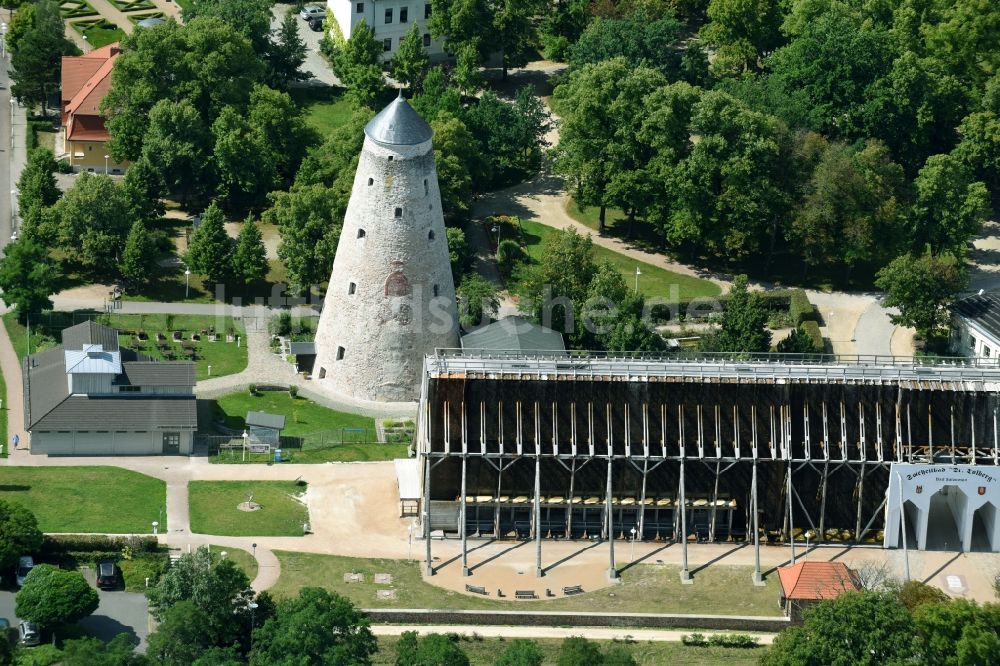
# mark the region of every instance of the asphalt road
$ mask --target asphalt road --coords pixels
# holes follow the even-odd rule
[[[329,65],[319,50],[319,43],[323,33],[312,31],[303,19],[296,17],[299,27],[299,35],[307,45],[307,57],[302,69],[311,73],[313,78],[305,82],[306,84],[319,85],[339,86],[340,82],[333,73]],[[286,12],[293,5],[283,3],[275,5],[272,9],[272,30],[278,30]],[[322,5],[326,3],[317,2],[313,4]]]

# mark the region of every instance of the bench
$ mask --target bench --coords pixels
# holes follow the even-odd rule
[[[562,590],[564,595],[569,596],[584,593],[582,586],[578,585],[576,586],[571,586],[563,587]]]
[[[538,598],[534,590],[515,590],[515,598],[523,600],[532,599],[536,599]]]
[[[465,588],[467,592],[478,594],[486,596],[489,594],[484,586],[479,586],[466,584]]]

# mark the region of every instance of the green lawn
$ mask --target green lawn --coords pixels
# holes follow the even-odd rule
[[[159,521],[161,530],[166,530],[166,514],[160,511],[166,500],[165,482],[139,473],[114,467],[6,467],[0,477],[0,499],[22,503],[36,515],[41,529],[45,532],[104,533],[122,534],[151,532],[152,521]]]
[[[292,92],[294,99],[304,108],[306,123],[318,133],[321,141],[326,139],[332,131],[347,123],[356,109],[339,88],[325,87],[323,88],[297,89]]]
[[[120,330],[120,344],[158,359],[183,360],[191,358],[184,354],[182,344],[173,340],[172,331],[181,331],[185,342],[193,348],[197,380],[239,373],[247,367],[247,352],[245,341],[239,345],[225,341],[225,333],[231,328],[243,339],[245,335],[243,323],[228,317],[217,317],[206,315],[124,314],[101,315],[54,312],[45,314],[41,321],[32,321],[30,352],[35,353],[58,344],[62,329],[90,318]],[[28,340],[26,328],[17,321],[16,314],[12,312],[2,316],[16,353],[21,359],[28,353]],[[191,341],[191,334],[207,330],[212,327],[221,333],[222,339],[212,343],[204,335],[200,341]],[[145,330],[149,339],[139,341],[136,335],[139,330]],[[158,343],[156,333],[162,333],[167,340]]]
[[[750,666],[757,663],[765,648],[747,649],[707,647],[688,647],[679,642],[639,641],[617,641],[616,645],[626,647],[640,666],[660,666],[667,664],[674,666],[715,666],[719,664],[730,666]],[[488,666],[494,664],[498,654],[505,649],[511,639],[464,636],[459,637],[458,645],[467,655],[472,666]],[[379,650],[371,662],[378,666],[394,666],[396,657],[395,648],[399,638],[391,636],[379,636]],[[562,643],[562,639],[537,639],[537,643],[545,656],[542,663],[546,666],[555,666],[558,662],[559,649]],[[611,645],[612,641],[595,641],[604,652]],[[580,634],[586,636],[586,628],[581,628]]]
[[[70,24],[74,30],[86,38],[92,49],[99,48],[111,43],[119,41],[123,38],[125,34],[119,27],[103,18],[98,18],[94,19],[87,19]]]
[[[226,552],[226,559],[231,561],[247,575],[251,582],[255,579],[258,573],[258,564],[255,558],[247,551],[239,548],[217,545],[208,545],[214,562],[220,561],[222,552]]]
[[[575,200],[570,199],[566,208],[567,212],[572,218],[596,231],[599,229],[599,207],[595,207],[579,206]],[[606,229],[610,230],[620,221],[626,220],[626,216],[624,212],[615,208],[607,208],[605,217]]]
[[[639,612],[779,616],[776,576],[769,578],[766,586],[756,587],[751,582],[752,567],[714,565],[696,574],[694,585],[681,585],[679,578],[679,568],[671,565],[638,565],[621,572],[622,584],[571,597],[563,597],[542,603],[501,601],[458,593],[426,583],[421,577],[420,563],[401,560],[369,559],[277,551],[282,566],[279,581],[271,591],[278,596],[292,596],[302,587],[320,583],[328,589],[348,597],[359,606],[367,608],[505,609],[557,611]],[[374,573],[392,573],[397,598],[393,600],[376,600],[376,590],[387,586],[373,584]],[[345,583],[342,574],[353,572],[366,574],[364,583]],[[519,588],[545,589],[544,579],[533,583],[533,579],[518,583]],[[423,544],[415,544],[414,556],[419,557],[418,551]]]
[[[282,432],[282,436],[301,437],[328,430],[330,443],[353,439],[362,440],[361,436],[352,438],[347,432],[341,438],[341,428],[360,428],[366,430],[367,441],[373,441],[375,424],[373,418],[366,416],[346,413],[327,408],[302,397],[292,398],[286,391],[264,391],[254,395],[244,392],[230,394],[217,399],[216,415],[224,417],[225,425],[230,428],[242,430],[245,425],[245,417],[248,411],[259,411],[286,416],[285,428]]]
[[[621,272],[628,285],[634,285],[636,268],[640,268],[639,289],[647,297],[659,297],[673,299],[675,291],[681,301],[699,297],[714,296],[721,293],[718,286],[707,280],[671,272],[656,266],[636,260],[594,243],[593,250],[595,261],[611,263]],[[523,239],[529,255],[534,263],[541,260],[543,239],[559,230],[535,221],[522,221]],[[504,225],[501,233],[503,238],[518,238],[517,230],[512,225]]]
[[[290,481],[190,481],[189,486],[189,511],[191,530],[196,533],[226,536],[303,536],[302,526],[309,519],[306,506],[295,497],[305,491],[306,487]],[[247,501],[249,494],[253,493],[253,502],[260,504],[262,508],[256,511],[239,511],[238,504]]]
[[[345,443],[316,449],[282,448],[282,462],[301,464],[336,462],[384,461],[408,457],[408,445],[404,444],[358,443],[359,444]],[[231,449],[210,456],[210,462],[224,464],[272,463],[275,454],[255,453],[247,453],[244,461],[241,449]]]
[[[8,448],[12,445],[8,435],[8,407],[5,378],[0,372],[0,397],[3,401],[3,406],[0,410],[0,437],[2,437],[2,452],[0,452],[0,457],[5,458],[8,456]]]

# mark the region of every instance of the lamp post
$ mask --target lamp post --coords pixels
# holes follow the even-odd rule
[[[494,256],[498,256],[499,247],[502,229],[499,224],[495,224],[491,230],[497,234],[497,250]]]
[[[6,34],[8,30],[8,27],[6,23],[0,23],[0,58],[6,59]],[[12,7],[10,11],[12,19]]]
[[[638,292],[639,282],[639,277],[641,273],[639,266],[636,266],[635,273],[635,290],[636,294]]]
[[[228,554],[227,551],[221,551],[220,556],[220,557],[223,562],[226,558]]]
[[[86,35],[82,35],[82,39],[84,42],[84,53],[90,52],[89,51],[89,41],[87,36]]]
[[[189,280],[191,272],[186,266],[184,271],[185,279],[185,299],[187,299],[189,294]]]
[[[415,523],[412,520],[408,529],[409,533],[408,544],[408,555],[407,560],[411,562],[413,532],[414,532]]]
[[[637,536],[637,529],[633,526],[630,531],[632,539],[630,550],[630,562],[634,562],[634,553],[635,543]]]
[[[105,153],[104,157],[105,165],[105,175],[109,175],[109,155]]]
[[[153,521],[152,524],[153,534],[154,536],[158,534],[158,530],[159,522],[157,521]]]
[[[244,463],[245,461],[247,446],[248,433],[245,429],[242,434],[243,444],[243,454],[242,459]],[[253,545],[256,547],[256,544]]]
[[[253,645],[253,631],[255,627],[255,611],[259,605],[254,602],[249,602],[249,608],[251,612],[251,621],[250,644],[251,651],[252,651]]]
[[[255,553],[257,545],[256,543],[252,543],[252,554],[255,559]]]

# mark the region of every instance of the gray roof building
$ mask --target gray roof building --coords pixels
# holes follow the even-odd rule
[[[267,428],[277,430],[283,430],[285,423],[285,416],[261,412],[251,411],[247,413],[245,421],[247,426]]]
[[[960,355],[984,358],[1000,358],[1000,292],[990,291],[977,294],[964,298],[952,304],[952,350]]]
[[[509,351],[534,351],[565,354],[565,346],[561,334],[549,328],[535,324],[520,316],[509,316],[463,336],[460,344],[464,350]]]
[[[34,431],[85,432],[148,432],[166,430],[194,431],[197,426],[197,411],[193,388],[195,384],[195,366],[190,361],[164,362],[119,346],[117,330],[92,322],[86,322],[63,330],[63,345],[28,356],[23,363],[22,373],[26,430]]]
[[[365,132],[368,137],[381,144],[398,145],[417,145],[431,140],[433,133],[431,128],[401,95],[397,98],[372,119],[365,127]]]

